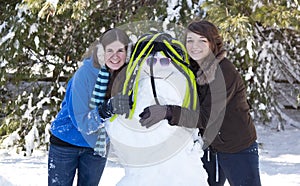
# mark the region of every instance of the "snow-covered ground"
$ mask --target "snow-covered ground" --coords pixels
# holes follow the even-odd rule
[[[262,185],[269,186],[269,185],[276,186],[288,185],[289,186],[296,186],[300,185],[300,131],[294,128],[289,127],[284,131],[278,132],[262,125],[257,125],[258,139],[260,146],[260,166]],[[47,153],[43,151],[34,151],[32,157],[26,157],[12,152],[12,150],[2,149],[0,151],[0,186],[36,186],[47,185]],[[114,163],[109,162],[107,165],[100,183],[101,186],[114,186],[121,178],[124,174],[124,171],[121,167]]]

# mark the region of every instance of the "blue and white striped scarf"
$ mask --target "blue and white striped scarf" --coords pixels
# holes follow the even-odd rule
[[[100,69],[95,85],[92,95],[89,105],[91,108],[95,108],[99,106],[104,101],[108,85],[110,75],[105,65]],[[106,140],[107,134],[105,128],[106,127],[103,127],[99,129],[98,136],[94,149],[95,154],[105,157],[106,155]]]

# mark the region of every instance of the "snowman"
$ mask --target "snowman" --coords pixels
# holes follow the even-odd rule
[[[191,71],[187,67],[188,62],[186,53],[180,42],[163,33],[157,33],[148,35],[141,37],[135,46],[129,63],[127,67],[125,80],[123,89],[123,93],[131,94],[134,103],[129,117],[119,115],[114,117],[106,123],[106,130],[111,142],[111,150],[125,169],[125,176],[118,182],[117,186],[129,186],[133,185],[140,186],[180,186],[184,185],[195,186],[207,185],[207,175],[201,160],[203,153],[202,147],[203,143],[201,137],[198,136],[198,129],[194,129],[169,125],[167,120],[163,120],[149,128],[142,127],[139,121],[139,114],[147,107],[154,104],[168,105],[177,105],[191,109],[195,109],[197,101],[194,78]]]

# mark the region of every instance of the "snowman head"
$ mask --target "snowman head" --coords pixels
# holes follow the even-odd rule
[[[146,78],[149,77],[156,79],[167,79],[171,76],[175,74],[173,73],[179,70],[174,66],[172,59],[166,56],[163,51],[159,51],[155,53],[150,55],[145,59],[140,59],[145,61],[141,64],[140,65],[140,79]]]
[[[140,37],[134,47],[130,60],[130,62],[135,64],[139,61],[141,62],[146,58],[157,55],[157,53],[164,55],[164,56],[180,63],[183,65],[188,66],[189,64],[188,55],[184,46],[179,40],[175,39],[170,35],[166,33],[157,33],[153,34],[146,34]]]
[[[145,77],[158,78],[167,78],[174,70],[178,71],[184,75],[187,81],[186,95],[183,102],[183,107],[188,107],[192,109],[196,109],[197,105],[197,98],[196,85],[195,78],[193,72],[189,68],[189,64],[190,64],[186,50],[183,44],[179,40],[172,38],[169,34],[165,33],[157,33],[153,34],[146,34],[138,39],[137,43],[135,45],[128,64],[127,69],[126,78],[123,89],[123,94],[128,94],[128,95],[137,93],[137,84],[141,78]],[[133,105],[132,114],[134,111],[136,105]]]

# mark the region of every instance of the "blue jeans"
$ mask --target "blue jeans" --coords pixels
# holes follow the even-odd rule
[[[48,186],[72,186],[75,174],[77,168],[77,186],[98,186],[101,177],[106,163],[107,159],[102,157],[98,155],[94,155],[94,150],[91,148],[69,147],[61,146],[50,144],[49,154],[48,161]]]
[[[208,174],[208,182],[210,186],[221,186],[225,184],[226,178],[231,186],[261,186],[260,176],[259,171],[259,165],[258,146],[255,141],[251,146],[239,152],[235,153],[224,153],[220,152],[214,153],[206,149],[204,155],[201,159]],[[209,155],[209,161],[207,160]],[[215,181],[217,177],[218,181]],[[218,167],[215,165],[218,164]]]

